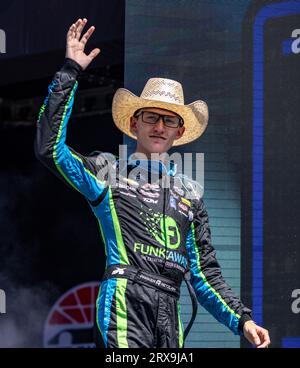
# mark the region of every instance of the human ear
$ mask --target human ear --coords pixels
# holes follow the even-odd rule
[[[183,127],[178,128],[178,129],[175,139],[177,139],[181,138],[184,133],[185,129],[184,125]]]
[[[137,120],[133,115],[130,119],[130,128],[131,134],[132,132],[135,136],[136,135],[137,129]]]

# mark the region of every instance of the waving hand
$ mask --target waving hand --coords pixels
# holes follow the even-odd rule
[[[84,50],[88,40],[96,28],[92,25],[81,38],[82,31],[87,22],[86,18],[82,19],[77,19],[76,23],[72,24],[68,31],[66,39],[66,57],[71,59],[77,62],[84,70],[100,52],[100,49],[98,48],[93,49],[89,54],[86,54]]]

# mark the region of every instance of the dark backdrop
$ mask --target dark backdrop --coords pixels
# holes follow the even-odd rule
[[[32,150],[38,112],[47,92],[47,87],[55,73],[63,63],[65,48],[65,37],[69,26],[80,17],[86,17],[89,25],[95,25],[96,29],[88,45],[88,51],[97,46],[103,51],[80,78],[72,115],[68,127],[67,144],[82,154],[87,154],[94,150],[117,152],[122,139],[121,133],[115,128],[111,116],[111,101],[114,90],[123,85],[124,73],[124,1],[54,1],[48,2],[18,0],[14,1],[0,1],[0,28],[5,30],[7,43],[6,54],[0,54],[0,160],[0,288],[5,290],[7,300],[6,315],[0,315],[0,346],[41,346],[43,328],[49,309],[62,293],[80,283],[100,280],[104,269],[105,255],[96,220],[84,198],[61,182],[37,161]]]

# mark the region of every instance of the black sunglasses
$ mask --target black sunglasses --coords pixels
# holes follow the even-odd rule
[[[134,115],[134,117],[137,117],[142,116],[142,121],[145,123],[151,124],[155,124],[162,118],[164,125],[171,128],[175,128],[182,127],[184,123],[182,118],[178,116],[174,116],[159,114],[155,112],[147,111],[140,111],[138,110]]]

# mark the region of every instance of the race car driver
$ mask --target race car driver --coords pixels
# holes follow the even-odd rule
[[[244,335],[251,343],[260,348],[267,347],[270,343],[268,331],[257,325],[251,318],[251,310],[243,305],[223,278],[211,240],[208,218],[200,193],[192,181],[176,173],[176,164],[162,158],[153,161],[153,154],[165,154],[173,146],[188,143],[200,137],[206,127],[208,119],[207,105],[201,99],[185,106],[181,84],[170,79],[152,78],[148,80],[141,95],[137,96],[123,88],[118,89],[113,100],[112,111],[114,123],[124,133],[137,140],[136,153],[123,165],[120,159],[95,152],[88,156],[81,155],[66,144],[67,123],[70,117],[78,84],[77,77],[101,51],[97,48],[86,54],[85,47],[95,28],[91,26],[82,37],[81,35],[87,19],[79,19],[68,29],[65,61],[60,71],[56,73],[38,117],[35,151],[39,160],[70,186],[85,196],[97,219],[104,242],[107,259],[105,272],[97,301],[97,322],[104,347],[184,347],[184,337],[179,304],[180,286],[184,277],[189,271],[191,284],[199,302],[219,321],[224,324],[236,334]],[[133,178],[128,175],[128,169],[131,173],[137,170],[138,174]]]

